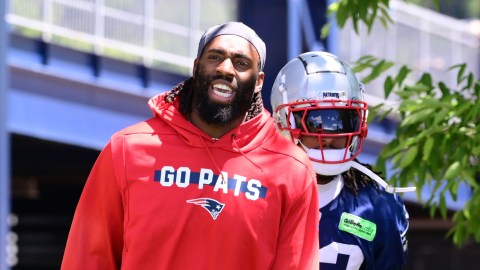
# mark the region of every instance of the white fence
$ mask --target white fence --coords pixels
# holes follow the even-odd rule
[[[355,61],[365,55],[372,55],[395,62],[399,65],[407,65],[415,70],[411,79],[416,79],[424,72],[430,72],[434,78],[440,78],[450,86],[456,86],[456,72],[446,72],[452,66],[457,64],[466,63],[469,71],[474,73],[478,79],[480,72],[480,20],[469,22],[452,18],[424,8],[403,1],[391,0],[390,4],[391,16],[395,23],[387,28],[380,24],[375,24],[369,35],[364,24],[360,28],[360,36],[354,32],[352,24],[347,25],[340,31],[337,50],[341,57],[350,61]],[[367,91],[374,96],[383,99],[383,80],[378,80],[369,84]]]
[[[135,62],[140,62],[146,65],[188,74],[198,46],[198,41],[204,29],[215,24],[229,20],[236,20],[237,0],[45,0],[10,0],[10,10],[7,15],[7,20],[17,32],[34,37],[41,38],[45,41]],[[478,76],[480,69],[480,34],[479,25],[459,20],[398,0],[390,0],[391,14],[395,24],[386,29],[380,24],[375,25],[369,35],[364,27],[360,27],[361,33],[359,37],[348,24],[341,31],[334,51],[342,58],[353,62],[363,55],[372,55],[396,62],[400,65],[407,64],[415,69],[417,74],[426,71],[438,78],[446,78],[447,84],[453,84],[455,80],[454,72],[446,74],[446,70],[453,65],[466,62],[470,70]],[[376,81],[368,85],[370,95],[383,99],[383,86]]]
[[[10,0],[7,21],[13,26],[13,30],[32,37],[41,38],[45,41],[99,54],[136,62],[141,62],[148,66],[155,66],[183,73],[189,73],[195,54],[199,39],[205,29],[215,24],[236,18],[236,0],[84,0]]]

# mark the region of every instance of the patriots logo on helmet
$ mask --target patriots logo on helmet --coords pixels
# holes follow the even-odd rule
[[[195,199],[187,200],[186,202],[201,206],[202,207],[209,212],[213,219],[216,220],[218,216],[223,209],[225,205],[225,204],[219,202],[213,199],[209,198],[197,198],[199,199]]]

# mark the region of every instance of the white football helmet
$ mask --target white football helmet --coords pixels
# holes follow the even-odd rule
[[[325,52],[318,51],[301,54],[287,63],[280,71],[275,80],[271,93],[271,102],[274,118],[280,131],[295,143],[301,145],[307,152],[317,173],[323,175],[337,175],[347,170],[352,166],[351,162],[361,151],[368,130],[366,121],[368,112],[368,107],[364,99],[363,87],[349,66],[335,55]],[[299,140],[303,136],[315,136],[319,141],[320,149],[310,149],[304,146]],[[340,137],[346,138],[346,144],[334,149],[324,147],[323,140],[330,138],[338,138]]]

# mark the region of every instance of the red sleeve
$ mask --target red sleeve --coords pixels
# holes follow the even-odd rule
[[[94,270],[100,270],[120,269],[123,247],[123,208],[121,192],[115,175],[112,157],[111,143],[109,143],[100,154],[88,178],[78,203],[68,237],[61,268],[63,270],[85,269]]]
[[[312,178],[311,183],[301,197],[296,201],[284,220],[281,225],[278,243],[278,250],[274,264],[272,269],[293,269],[297,270],[318,269],[319,265],[319,252],[318,231],[319,213],[318,198],[316,184]]]

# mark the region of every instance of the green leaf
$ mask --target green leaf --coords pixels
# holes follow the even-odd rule
[[[460,65],[455,65],[450,68],[451,69],[455,68],[459,68],[457,75],[457,84],[460,85],[464,78],[464,74],[466,69],[466,64],[458,64]]]
[[[459,174],[461,168],[460,163],[461,162],[457,161],[453,163],[452,163],[448,168],[445,173],[444,176],[445,179],[451,181],[449,180],[454,180]]]
[[[381,13],[381,17],[380,18],[383,26],[386,28],[388,27],[388,24],[394,24],[394,22],[392,18],[390,17],[390,13],[388,5],[388,2],[386,6],[384,6],[380,5],[379,8]]]
[[[404,148],[402,144],[402,146],[396,146],[392,144],[387,144],[382,150],[381,155],[387,157],[387,158],[392,156],[396,154],[402,150]]]
[[[410,137],[405,140],[402,141],[404,141],[403,145],[406,146],[410,146],[416,144],[418,142],[418,138],[416,137]]]
[[[441,110],[435,114],[434,119],[432,125],[433,126],[435,126],[442,122],[446,122],[448,119],[447,114],[448,116],[449,110],[447,109],[443,109]]]
[[[321,32],[321,38],[323,39],[327,38],[328,34],[329,36],[330,30],[330,23],[327,23],[322,27]]]
[[[411,71],[406,65],[402,66],[398,74],[395,79],[395,82],[400,86],[402,86],[404,81],[407,76]]]
[[[447,185],[447,189],[450,193],[454,201],[457,201],[458,189],[458,181],[448,181]]]
[[[463,211],[463,214],[467,220],[471,219],[471,215],[469,209],[465,208]]]
[[[359,73],[367,69],[367,68],[371,68],[371,65],[367,63],[360,63],[358,61],[352,69],[355,73]]]
[[[421,187],[424,185],[425,181],[425,179],[427,172],[426,173],[427,167],[425,166],[418,166],[418,168],[416,170],[417,179],[416,180],[415,185]]]
[[[468,77],[467,84],[463,89],[468,89],[472,87],[474,82],[474,77],[472,73],[469,73]]]
[[[389,18],[390,20],[386,19],[386,17],[384,16],[380,17],[379,18],[380,21],[383,27],[387,29],[390,22],[391,23],[392,23],[390,18]]]
[[[462,176],[472,188],[477,189],[479,188],[479,183],[478,185],[477,181],[474,176],[470,174],[470,173],[466,171],[462,171],[461,174]]]
[[[341,27],[339,28],[343,28],[345,24],[347,19],[349,18],[348,9],[342,7],[345,6],[340,3],[336,12],[336,18],[337,24]]]
[[[431,108],[441,108],[445,106],[445,105],[441,103],[438,99],[434,98],[426,97],[419,100],[417,100],[417,104],[421,105],[422,107]]]
[[[381,60],[378,64],[373,67],[371,73],[362,80],[364,82],[362,83],[367,83],[375,79],[381,75],[387,70],[393,66],[395,64],[392,62],[388,62],[384,60]]]
[[[442,219],[446,219],[447,215],[447,208],[446,203],[445,196],[440,195],[439,203],[439,207]]]
[[[393,89],[394,85],[393,79],[389,76],[388,76],[385,81],[384,84],[384,92],[385,98],[388,98]]]
[[[356,62],[364,64],[368,64],[369,65],[373,62],[377,60],[377,57],[376,57],[372,55],[363,55],[365,56],[361,56]]]
[[[358,7],[358,11],[359,17],[365,21],[366,19],[367,21],[368,7],[367,5],[359,5]]]
[[[450,94],[450,90],[446,84],[442,82],[441,82],[438,84],[441,91],[443,95],[444,96],[448,96]]]
[[[434,109],[425,109],[413,113],[407,116],[402,122],[400,126],[402,127],[420,122],[426,119],[427,118],[431,117],[433,112],[434,112]]]
[[[467,112],[473,110],[473,104],[469,102],[461,102],[460,105],[459,103],[455,112],[455,115],[460,117],[464,115],[464,113],[467,114],[469,113]],[[466,120],[463,116],[462,119],[462,120]]]
[[[420,106],[419,108],[418,100],[410,99],[402,101],[402,102],[399,107],[398,107],[400,111],[407,112],[409,112],[421,110]]]
[[[326,13],[327,17],[334,14],[338,11],[339,7],[339,3],[335,1],[336,2],[334,2],[328,6],[327,11]]]
[[[406,91],[415,92],[417,95],[417,93],[421,93],[428,92],[429,88],[425,85],[421,84],[416,84],[412,86],[405,86],[404,89]]]
[[[478,102],[473,105],[472,104],[472,109],[468,112],[467,117],[469,119],[477,119],[477,125],[478,123],[478,117],[480,114],[480,102],[479,104]]]
[[[425,161],[428,161],[430,157],[431,151],[433,148],[434,143],[434,139],[430,137],[427,137],[426,141],[423,147],[423,155],[422,159]]]
[[[405,168],[413,162],[417,156],[418,152],[418,147],[416,146],[412,146],[406,151],[401,160],[399,166],[399,168]]]
[[[420,83],[426,86],[430,89],[433,88],[433,84],[431,75],[428,73],[424,73],[419,80],[419,84]]]

